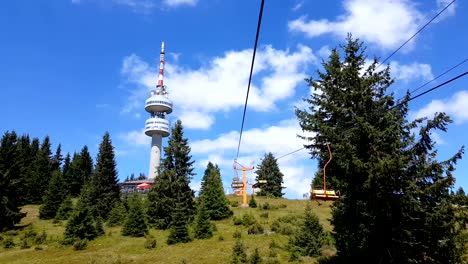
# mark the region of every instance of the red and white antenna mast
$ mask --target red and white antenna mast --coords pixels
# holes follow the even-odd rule
[[[162,94],[164,95],[167,93],[163,82],[164,72],[164,54],[165,56],[164,47],[164,42],[162,42],[161,47],[160,57],[159,72],[158,83],[156,87],[157,87],[158,94]]]

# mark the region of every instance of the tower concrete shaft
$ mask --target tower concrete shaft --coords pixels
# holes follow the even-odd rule
[[[150,179],[151,179],[157,176],[158,172],[158,168],[160,167],[161,152],[162,144],[162,136],[157,134],[156,134],[152,136],[150,160],[149,174],[148,174]]]

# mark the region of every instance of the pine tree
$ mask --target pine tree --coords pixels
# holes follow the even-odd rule
[[[265,154],[261,162],[257,167],[257,170],[254,172],[257,174],[256,178],[258,185],[261,190],[257,195],[261,196],[265,196],[282,197],[283,193],[282,192],[283,175],[279,169],[278,164],[276,159],[271,152],[266,154]],[[266,183],[258,182],[266,179]]]
[[[31,165],[33,162],[38,149],[38,143],[36,148],[34,151],[28,134],[22,136],[18,139],[17,146],[17,160],[19,168],[19,177],[17,187],[18,193],[16,198],[22,206],[27,203],[28,199],[27,195],[29,186],[28,187],[28,182],[31,177],[32,171]]]
[[[182,209],[184,217],[187,217],[191,221],[195,212],[194,196],[194,192],[189,185],[192,178],[195,174],[193,172],[194,168],[193,167],[194,161],[192,161],[190,153],[191,149],[188,143],[188,139],[183,137],[183,128],[181,120],[177,120],[171,132],[171,135],[168,140],[168,146],[164,148],[164,158],[161,162],[161,170],[173,170],[176,176],[175,181],[175,187],[177,191],[173,193],[179,196],[173,198],[180,201],[183,205]]]
[[[210,217],[207,210],[207,206],[203,203],[202,202],[199,206],[195,220],[194,227],[194,234],[195,238],[199,239],[203,239],[210,238],[213,236],[213,229],[210,221]]]
[[[107,221],[107,226],[111,227],[114,226],[119,226],[123,224],[126,218],[127,214],[127,210],[124,205],[123,202],[117,202],[112,209],[109,214]]]
[[[17,199],[18,195],[18,187],[21,182],[20,169],[18,160],[17,143],[17,136],[15,132],[6,132],[3,136],[0,142],[0,231],[1,231],[13,228],[26,214],[20,212],[20,205],[21,201]]]
[[[64,240],[65,244],[71,244],[78,240],[86,239],[88,240],[92,240],[98,236],[98,231],[96,227],[96,222],[91,209],[87,204],[88,196],[87,198],[88,192],[84,192],[80,197],[76,207],[67,223],[66,228],[64,234]]]
[[[71,194],[71,184],[70,184],[72,180],[71,172],[72,174],[71,163],[71,158],[70,153],[66,153],[68,154],[65,156],[62,168],[62,176],[64,183],[65,192],[67,195]]]
[[[139,237],[143,236],[148,233],[148,229],[144,214],[141,203],[141,198],[135,195],[130,200],[129,207],[129,211],[122,229],[122,235],[125,236]]]
[[[80,153],[75,153],[73,156],[70,168],[70,193],[72,196],[76,196],[80,194],[81,189],[85,183],[89,183],[91,176],[93,172],[93,162],[92,158],[89,153],[87,146],[84,146]]]
[[[92,195],[97,216],[107,219],[108,214],[116,202],[120,200],[120,189],[118,185],[117,171],[116,166],[114,151],[109,133],[106,132],[100,145],[97,159],[96,168],[92,176],[91,185],[93,190]]]
[[[167,244],[186,243],[191,241],[191,239],[188,230],[188,218],[184,215],[185,211],[183,203],[181,201],[177,201],[172,218],[173,220],[170,227],[169,234],[167,241]]]
[[[240,239],[236,239],[236,241],[233,247],[232,251],[231,262],[232,264],[236,264],[247,263],[247,257],[246,250],[244,245]]]
[[[67,220],[71,215],[73,211],[73,204],[71,199],[70,196],[67,196],[63,201],[58,209],[56,214],[55,219],[60,220]]]
[[[230,217],[233,213],[229,206],[229,202],[226,197],[222,183],[219,167],[209,162],[205,171],[204,175],[202,179],[201,187],[199,196],[200,198],[200,202],[205,204],[209,217],[213,220],[217,220],[224,219]]]
[[[174,184],[176,176],[174,171],[170,170],[160,172],[155,179],[154,185],[151,188],[148,194],[148,206],[147,211],[148,223],[153,226],[159,229],[167,229],[172,221],[172,217],[173,209],[175,206],[175,189]]]
[[[33,172],[31,176],[30,180],[28,184],[28,202],[38,204],[42,202],[42,198],[46,190],[47,190],[52,171],[51,153],[50,146],[50,140],[48,136],[46,136],[43,141],[37,154],[33,164]]]
[[[61,152],[61,144],[59,144],[56,150],[55,154],[51,160],[51,171],[55,171],[60,169],[62,164],[63,158]]]
[[[337,184],[333,187],[341,192],[341,198],[335,202],[332,212],[332,222],[337,251],[336,263],[353,263],[358,261],[362,263],[459,263],[463,252],[457,244],[461,237],[461,229],[457,227],[456,208],[450,205],[449,189],[454,181],[452,174],[454,164],[461,156],[462,150],[447,161],[437,163],[430,134],[434,130],[445,130],[450,119],[443,114],[439,114],[424,123],[423,118],[410,123],[406,120],[408,95],[401,105],[394,107],[394,97],[386,94],[387,88],[393,83],[389,67],[377,72],[377,59],[365,68],[366,59],[362,43],[349,36],[346,45],[342,46],[343,58],[338,49],[333,49],[328,61],[323,63],[323,72],[319,70],[317,79],[306,79],[316,92],[304,101],[311,105],[305,110],[295,110],[302,130],[313,134],[303,138],[311,142],[306,146],[313,158],[318,158],[320,169],[328,159],[327,142],[332,146],[333,159],[327,168],[327,181]],[[420,126],[418,140],[411,132]]]
[[[187,139],[183,138],[183,129],[181,121],[179,119],[172,130],[172,133],[168,141],[170,145],[164,149],[165,158],[161,162],[160,172],[155,179],[155,183],[148,195],[148,208],[147,212],[149,223],[160,229],[167,229],[173,220],[175,212],[173,209],[177,203],[180,203],[180,217],[188,218],[182,221],[188,222],[192,221],[195,212],[194,193],[189,185],[191,177],[194,175],[193,170],[193,165],[194,161],[191,161],[190,150]]]
[[[49,183],[49,186],[45,193],[43,197],[43,202],[39,209],[39,215],[41,219],[50,219],[54,218],[64,199],[66,195],[65,184],[63,179],[62,174],[58,169],[52,173],[52,177]]]
[[[251,256],[249,260],[249,263],[252,264],[261,264],[262,262],[262,258],[259,253],[258,248],[255,248],[254,252]]]
[[[304,221],[300,227],[293,236],[290,236],[288,244],[289,248],[289,251],[298,253],[303,256],[308,256],[315,257],[320,256],[320,250],[322,246],[324,233],[323,228],[319,222],[319,220],[317,216],[311,212],[311,208],[308,204],[305,211]]]

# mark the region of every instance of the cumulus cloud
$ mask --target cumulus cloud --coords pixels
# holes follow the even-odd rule
[[[180,121],[181,120],[184,125],[184,127],[195,129],[207,129],[211,127],[211,126],[214,122],[214,117],[210,115],[204,114],[200,112],[192,112],[186,111],[179,114]]]
[[[242,107],[245,101],[245,90],[247,86],[252,50],[248,49],[239,51],[227,51],[222,56],[209,59],[207,63],[196,69],[186,68],[170,62],[166,62],[165,77],[165,82],[168,86],[169,96],[174,101],[174,105],[180,109],[179,113],[195,112],[199,116],[206,115],[203,125],[192,123],[190,128],[206,128],[213,124],[215,118],[210,114],[222,111],[227,112],[233,109]],[[298,45],[296,51],[278,50],[269,45],[258,49],[254,70],[254,77],[249,96],[249,108],[258,111],[270,111],[275,109],[275,103],[289,98],[294,95],[296,86],[304,80],[306,66],[318,61],[310,48],[303,45]],[[124,58],[121,72],[127,83],[135,87],[131,92],[127,101],[122,110],[123,114],[142,109],[142,102],[148,97],[150,89],[155,86],[157,77],[156,65],[153,67],[136,55],[133,54]]]
[[[454,16],[456,12],[456,2],[449,4],[453,1],[451,0],[437,0],[437,12],[438,12],[450,4],[450,6],[442,13],[439,16],[434,22],[439,22],[442,20],[451,16]]]
[[[424,21],[424,16],[421,12],[417,10],[412,2],[408,0],[384,0],[380,1],[370,0],[351,0],[347,1],[343,1],[343,5],[345,13],[339,16],[334,20],[323,19],[317,20],[309,20],[304,16],[298,18],[289,22],[288,25],[290,31],[303,33],[309,37],[314,37],[326,34],[331,34],[343,38],[348,32],[352,32],[354,36],[375,44],[385,49],[394,49],[413,35]]]
[[[258,165],[264,153],[272,152],[277,158],[285,154],[303,147],[304,141],[296,136],[299,134],[304,135],[296,119],[289,119],[264,128],[256,128],[245,130],[242,137],[242,141],[240,151],[240,157],[236,160],[244,166]],[[213,139],[208,139],[198,140],[191,142],[192,153],[199,158],[200,162],[196,165],[200,168],[204,168],[209,161],[219,165],[223,173],[232,176],[234,172],[232,168],[233,164],[233,158],[236,154],[239,134],[236,130],[219,135]],[[287,187],[285,191],[288,197],[301,198],[303,193],[307,192],[310,188],[310,183],[315,171],[312,165],[316,165],[310,160],[306,150],[302,150],[278,160],[279,166],[284,175],[284,186]],[[252,170],[248,175],[249,182],[253,182],[255,178],[255,174]],[[225,177],[225,184],[232,179]]]
[[[391,74],[398,80],[408,81],[411,80],[429,80],[433,79],[433,77],[431,65],[422,63],[418,63],[414,62],[410,64],[401,64],[393,60],[390,64]]]
[[[413,114],[413,118],[426,117],[432,117],[435,112],[444,112],[450,116],[454,120],[455,124],[461,124],[468,121],[468,90],[458,92],[451,97],[443,100],[433,100],[427,105]]]
[[[120,139],[130,146],[149,146],[151,142],[151,138],[147,136],[144,134],[144,130],[133,130],[131,131],[119,134],[119,139]]]

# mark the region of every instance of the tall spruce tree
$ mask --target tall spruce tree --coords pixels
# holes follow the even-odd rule
[[[118,185],[118,180],[114,150],[109,133],[106,132],[101,143],[100,142],[99,150],[96,161],[96,167],[94,171],[90,182],[92,190],[92,199],[95,209],[96,216],[106,219],[114,204],[120,200],[120,189]]]
[[[89,182],[91,178],[93,171],[93,160],[88,150],[87,146],[84,146],[80,153],[74,153],[71,164],[70,173],[70,194],[73,196],[77,196],[79,195],[84,184]]]
[[[19,195],[19,189],[21,182],[21,178],[20,174],[21,170],[18,159],[17,142],[17,136],[15,132],[6,132],[2,137],[0,144],[0,231],[1,231],[13,228],[26,214],[20,212],[20,208],[19,208],[21,201],[17,198]]]
[[[67,223],[66,228],[64,232],[64,240],[65,244],[71,244],[78,240],[85,239],[92,240],[98,236],[98,230],[96,221],[93,215],[93,209],[88,205],[90,198],[90,193],[86,188],[80,196],[76,206],[71,215]]]
[[[332,222],[337,251],[336,263],[459,263],[463,252],[457,244],[463,233],[456,221],[456,208],[450,205],[448,191],[454,181],[452,174],[454,164],[461,156],[462,150],[449,160],[442,162],[436,161],[430,134],[435,129],[445,130],[449,119],[442,113],[423,124],[423,118],[410,123],[406,119],[408,110],[406,101],[394,108],[394,97],[385,93],[387,89],[393,82],[389,67],[377,71],[377,59],[365,68],[366,59],[362,43],[348,35],[347,45],[342,46],[343,58],[338,49],[333,49],[328,61],[323,63],[324,71],[318,71],[318,79],[306,79],[316,92],[304,100],[311,105],[305,110],[296,110],[303,131],[313,132],[313,136],[303,138],[310,142],[307,146],[312,157],[319,159],[320,169],[328,159],[327,142],[333,147],[333,159],[327,168],[327,178],[333,179],[342,196],[336,201],[332,211]],[[419,138],[415,137],[410,131],[420,126]]]
[[[70,184],[72,179],[71,172],[72,174],[71,165],[71,158],[70,153],[66,153],[68,154],[65,156],[62,168],[62,178],[64,182],[65,183],[63,187],[66,195],[70,195],[71,191],[71,184]]]
[[[30,178],[32,172],[32,168],[31,164],[33,163],[37,148],[33,154],[33,151],[29,135],[26,134],[21,136],[18,140],[17,147],[17,160],[20,171],[18,186],[17,185],[18,193],[17,199],[22,205],[27,202],[28,182]]]
[[[31,177],[28,182],[28,202],[31,203],[37,204],[41,203],[44,194],[48,187],[49,181],[51,177],[52,170],[51,149],[50,140],[48,136],[46,136],[43,141],[37,154],[33,164],[33,171]]]
[[[170,170],[165,170],[158,174],[158,175],[155,179],[154,185],[151,188],[148,194],[148,206],[147,211],[148,223],[153,226],[159,229],[167,229],[170,225],[172,221],[173,208],[175,207],[175,180],[176,176],[174,171]]]
[[[179,119],[172,129],[168,142],[168,147],[164,147],[164,158],[161,162],[160,173],[155,179],[154,187],[152,187],[148,196],[148,202],[149,206],[147,212],[150,224],[154,225],[158,228],[164,229],[168,228],[174,218],[172,210],[177,203],[180,203],[180,216],[187,219],[183,220],[187,222],[192,221],[195,211],[194,196],[194,192],[189,186],[191,178],[194,175],[193,170],[193,165],[194,161],[191,160],[190,149],[187,139],[183,137],[183,126]]]
[[[61,144],[58,144],[55,154],[52,158],[51,161],[51,171],[55,171],[60,169],[62,165],[63,157],[61,151]]]
[[[204,175],[202,179],[201,187],[199,195],[200,199],[200,203],[204,203],[208,214],[210,219],[214,220],[218,220],[230,217],[233,213],[230,208],[228,201],[223,188],[219,167],[209,162],[205,171]]]
[[[125,236],[141,237],[148,233],[148,227],[146,221],[141,203],[141,198],[135,194],[130,200],[129,207],[129,211],[124,223],[122,230],[122,235]]]
[[[48,189],[46,191],[43,197],[43,202],[39,209],[39,217],[42,219],[51,219],[55,217],[57,212],[66,196],[67,192],[66,188],[66,184],[63,178],[62,172],[60,170],[56,170],[52,173],[52,177],[49,183]]]
[[[283,179],[283,175],[280,170],[276,159],[271,152],[265,154],[260,164],[257,166],[257,170],[254,172],[257,174],[256,178],[257,182],[261,180],[266,180],[266,183],[258,183],[259,188],[261,189],[258,195],[261,196],[265,196],[282,197],[283,193],[282,192],[283,186],[282,188]]]

